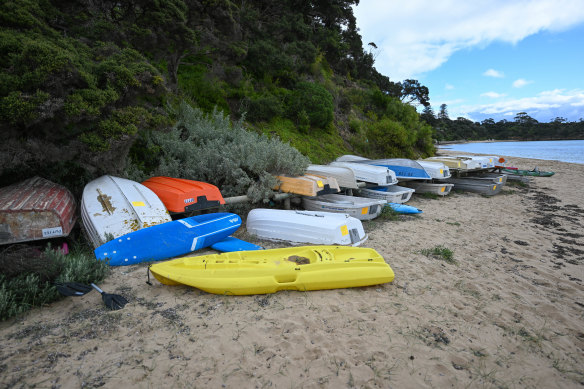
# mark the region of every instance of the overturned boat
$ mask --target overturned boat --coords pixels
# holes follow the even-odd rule
[[[361,220],[370,220],[376,218],[381,212],[387,200],[383,200],[336,194],[330,194],[316,197],[303,197],[303,207],[308,210],[348,214],[348,215]]]
[[[358,191],[358,195],[369,198],[374,199],[384,200],[391,203],[404,203],[410,200],[416,189],[408,188],[398,185],[391,185],[389,186],[382,186],[366,188],[363,188]]]
[[[409,181],[402,183],[406,186],[415,190],[415,193],[419,194],[426,193],[434,194],[442,196],[445,196],[449,194],[454,185],[454,184],[444,182],[436,181]]]
[[[466,158],[462,158],[447,156],[437,156],[423,159],[423,161],[436,162],[441,162],[447,166],[451,169],[462,170],[474,170],[481,169],[481,162]]]
[[[134,181],[109,175],[105,175],[88,183],[84,189],[81,204],[81,214],[84,227],[88,237],[94,246],[98,247],[111,240],[143,228],[168,222],[172,220],[167,210],[162,202],[154,192],[145,186]]]
[[[422,160],[416,161],[423,167],[431,178],[432,179],[441,179],[450,178],[451,176],[450,170],[448,166],[441,162],[434,162]]]
[[[492,196],[500,192],[504,185],[495,183],[490,179],[475,179],[466,177],[464,178],[451,178],[444,181],[454,185],[453,189],[457,190],[468,191],[482,194],[488,196]]]
[[[406,180],[423,180],[432,179],[426,171],[418,162],[410,159],[400,158],[379,159],[373,160],[362,157],[347,155],[345,155],[336,159],[340,162],[350,162],[373,165],[386,167],[394,172],[399,181]]]
[[[356,189],[358,188],[356,177],[354,171],[347,167],[342,166],[320,165],[309,165],[306,171],[307,174],[313,174],[318,176],[331,177],[335,179],[341,188]]]
[[[249,212],[246,223],[247,232],[256,236],[261,239],[302,243],[333,245],[346,245],[357,246],[366,241],[367,237],[360,220],[345,214],[325,212],[267,209],[258,208]]]
[[[225,203],[219,189],[214,185],[199,181],[178,178],[164,177],[152,177],[141,183],[153,191],[160,199],[170,212],[180,213],[194,211],[216,208]]]
[[[0,244],[5,244],[68,236],[76,222],[76,202],[70,191],[62,186],[40,177],[34,177],[16,184],[0,188]]]
[[[329,164],[332,166],[340,166],[350,168],[354,173],[357,181],[373,184],[381,186],[386,185],[392,185],[398,182],[397,178],[394,172],[386,167],[349,162],[336,161]]]
[[[279,182],[273,189],[281,192],[290,193],[306,196],[318,196],[333,193],[338,193],[340,188],[335,178],[311,174],[306,174],[302,176],[292,176],[284,175],[276,176]]]

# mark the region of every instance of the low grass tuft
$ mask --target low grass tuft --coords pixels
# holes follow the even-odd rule
[[[433,248],[429,249],[424,249],[420,250],[420,253],[428,257],[432,257],[436,259],[442,260],[450,264],[457,264],[457,262],[452,255],[454,255],[453,251],[441,245],[438,245]]]

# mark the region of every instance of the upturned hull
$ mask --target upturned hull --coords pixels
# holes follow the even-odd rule
[[[303,197],[303,207],[308,210],[325,212],[340,213],[346,214],[360,220],[370,220],[378,217],[381,212],[386,200],[373,199],[353,196],[349,196],[333,194],[316,197]]]
[[[76,201],[68,189],[40,177],[34,177],[19,183],[0,189],[0,244],[9,244],[28,241],[68,236],[76,221]]]
[[[358,246],[367,240],[367,235],[364,230],[361,221],[348,215],[326,212],[265,209],[258,208],[249,212],[246,223],[247,232],[256,236],[261,239],[309,244],[332,245],[345,245]]]

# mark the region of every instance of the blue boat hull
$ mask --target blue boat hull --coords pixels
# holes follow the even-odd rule
[[[395,211],[399,213],[406,214],[418,214],[423,212],[419,209],[415,207],[407,205],[395,203],[388,203],[385,205],[390,207]]]
[[[210,246],[212,249],[223,252],[246,251],[263,250],[263,247],[230,236]]]
[[[135,231],[110,241],[95,249],[96,258],[107,262],[112,266],[130,265],[143,262],[161,260],[178,256],[212,245],[226,238],[237,230],[241,225],[241,219],[238,215],[231,213],[210,213],[191,217],[153,226]]]

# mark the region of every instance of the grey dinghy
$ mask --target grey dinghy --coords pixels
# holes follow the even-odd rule
[[[258,208],[249,212],[246,223],[247,232],[256,236],[261,239],[325,245],[346,245],[357,246],[367,240],[367,235],[364,231],[361,221],[353,217],[343,214],[324,212],[266,209]]]
[[[500,192],[504,185],[505,184],[500,184],[494,183],[492,179],[480,179],[465,177],[467,178],[451,178],[443,181],[447,183],[454,184],[454,189],[459,190],[468,191],[478,193],[488,196],[492,196]]]
[[[414,189],[417,194],[424,193],[429,193],[444,196],[448,195],[455,184],[437,181],[433,182],[407,181],[402,183],[410,188]]]
[[[336,194],[329,194],[316,197],[303,197],[303,205],[306,210],[318,211],[349,214],[348,215],[361,220],[370,220],[376,218],[381,212],[387,201],[383,200],[374,199]]]

